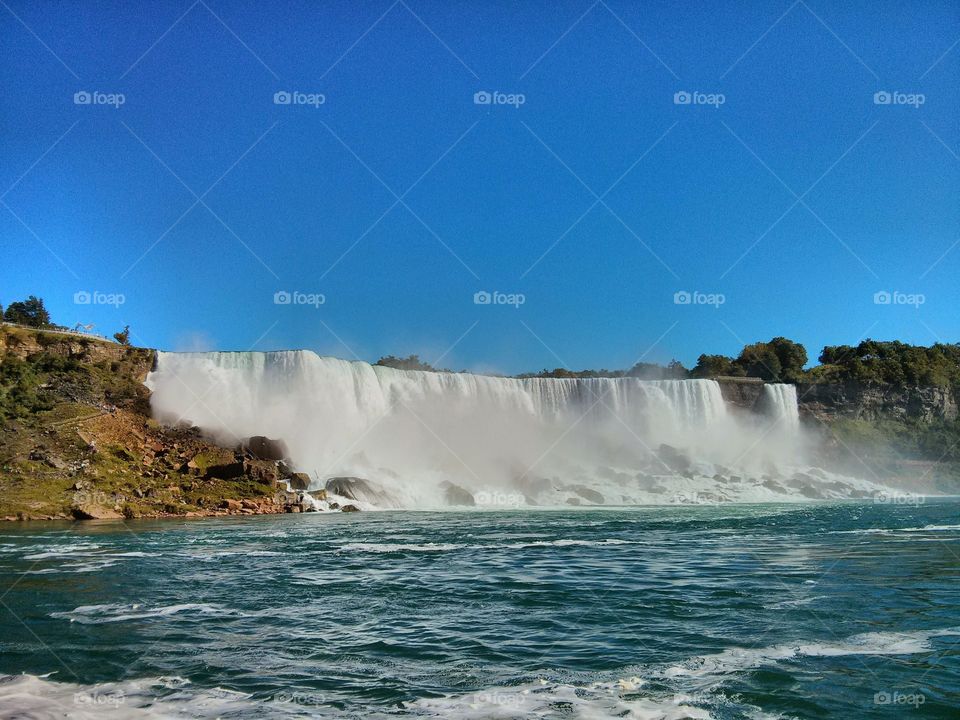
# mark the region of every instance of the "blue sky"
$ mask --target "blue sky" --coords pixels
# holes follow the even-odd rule
[[[824,344],[854,343],[867,336],[926,344],[960,340],[960,202],[960,8],[952,2],[740,2],[734,3],[494,2],[251,3],[247,2],[61,3],[6,0],[1,8],[0,123],[0,303],[40,294],[61,324],[92,323],[106,335],[129,323],[137,343],[167,349],[310,349],[347,358],[414,353],[448,367],[507,372],[553,367],[626,367],[638,360],[694,363],[700,352],[737,354],[742,344],[782,334],[805,344],[814,360]],[[474,303],[481,291],[523,296],[523,304]],[[295,298],[310,304],[275,304],[276,292],[302,293]],[[474,102],[482,91],[503,93],[490,105]],[[275,104],[274,94],[301,92],[291,104]],[[77,92],[97,93],[88,105],[74,101]],[[88,305],[74,301],[83,292],[99,292]]]

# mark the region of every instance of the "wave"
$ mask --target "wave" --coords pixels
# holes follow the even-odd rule
[[[378,720],[402,718],[456,718],[467,720],[579,717],[601,720],[628,717],[643,720],[712,720],[712,710],[722,706],[725,716],[734,711],[738,717],[769,717],[734,693],[726,694],[723,688],[736,677],[761,667],[800,660],[857,655],[897,656],[933,652],[932,638],[960,635],[958,627],[922,631],[865,633],[834,641],[798,641],[759,648],[731,648],[715,654],[696,657],[677,664],[639,666],[611,676],[574,681],[541,676],[519,683],[405,702],[398,709],[365,709],[363,716]],[[323,695],[281,690],[265,698],[221,688],[201,688],[179,677],[144,678],[120,682],[84,685],[57,681],[32,675],[0,676],[0,717],[22,717],[36,720],[69,717],[81,719],[132,720],[175,717],[290,718],[295,717],[338,718],[346,715],[340,704],[328,704]]]

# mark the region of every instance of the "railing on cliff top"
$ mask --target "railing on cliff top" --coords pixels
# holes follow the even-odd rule
[[[4,321],[0,321],[0,325],[37,331],[95,339],[115,343],[115,340],[102,335],[86,331],[55,327],[37,327]]]

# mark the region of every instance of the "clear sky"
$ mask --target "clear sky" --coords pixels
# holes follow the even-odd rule
[[[865,337],[923,343],[960,341],[960,6],[947,0],[728,2],[390,2],[32,2],[0,2],[0,194],[0,303],[39,294],[61,324],[90,323],[107,335],[129,323],[135,343],[168,349],[310,349],[347,358],[414,353],[447,367],[512,372],[560,366],[614,368],[675,357],[690,366],[701,352],[736,354],[744,343],[782,335],[804,343],[814,360],[824,344],[855,343]],[[503,293],[477,305],[475,292]],[[301,293],[277,305],[275,293]]]

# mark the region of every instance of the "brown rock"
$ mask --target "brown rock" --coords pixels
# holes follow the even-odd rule
[[[221,501],[220,506],[221,508],[231,510],[240,510],[242,506],[240,501],[232,499],[225,499]]]
[[[123,519],[122,515],[114,510],[91,503],[86,503],[73,506],[71,512],[74,518],[78,520]]]
[[[348,504],[341,507],[340,510],[342,512],[358,512],[361,510],[354,505]]]
[[[291,489],[298,490],[308,490],[310,483],[310,477],[305,473],[292,473],[288,479]]]

